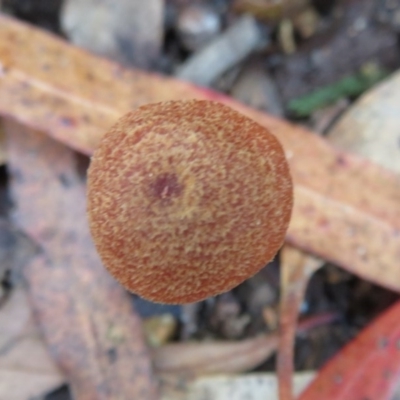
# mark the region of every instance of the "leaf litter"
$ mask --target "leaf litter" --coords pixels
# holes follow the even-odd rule
[[[397,383],[400,371],[396,368],[399,362],[397,351],[379,351],[379,345],[370,344],[370,348],[366,345],[366,341],[387,343],[391,340],[387,336],[396,335],[397,329],[393,321],[400,316],[398,303],[368,327],[320,371],[315,380],[307,390],[302,398],[309,400],[315,398],[347,398],[351,399],[366,398],[392,399],[398,387]],[[398,149],[395,144],[399,137],[398,130],[399,114],[394,111],[398,102],[396,89],[399,84],[399,73],[392,76],[384,83],[362,96],[332,128],[328,133],[328,139],[340,147],[362,155],[394,171],[399,173],[399,164],[396,155]],[[368,371],[368,365],[374,365],[374,371]],[[336,378],[332,380],[332,373],[336,374]],[[356,358],[363,353],[363,358]],[[344,377],[344,382],[337,382]],[[385,371],[383,377],[380,371]],[[342,364],[345,359],[346,365]]]
[[[244,106],[227,97],[205,89],[197,88],[187,83],[135,70],[128,70],[77,49],[36,29],[0,16],[0,36],[5,39],[0,42],[0,63],[6,67],[0,82],[0,113],[12,116],[29,127],[41,129],[57,139],[88,154],[92,152],[104,131],[123,113],[145,103],[174,99],[200,98],[221,101],[248,115],[271,130],[283,144],[290,163],[295,186],[295,203],[291,225],[286,239],[293,245],[334,263],[364,278],[393,290],[400,290],[400,270],[395,266],[399,256],[400,240],[400,177],[356,156],[335,149],[324,140],[301,128]]]
[[[0,399],[15,400],[25,400],[43,395],[56,388],[64,382],[64,378],[62,374],[57,368],[52,359],[37,327],[33,320],[26,291],[19,287],[13,290],[8,300],[0,310]]]
[[[324,146],[320,146],[322,142],[318,143],[318,140],[307,140],[307,133],[303,131],[300,135],[307,145],[316,147],[315,151],[310,154],[307,154],[306,146],[303,148],[297,148],[301,140],[293,141],[290,133],[296,131],[298,133],[302,131],[282,122],[278,120],[274,120],[265,115],[259,114],[252,111],[232,102],[231,100],[207,91],[202,91],[196,88],[183,86],[182,94],[195,97],[215,98],[228,103],[252,115],[254,119],[267,123],[271,128],[273,125],[277,132],[283,132],[279,136],[287,149],[287,153],[295,167],[292,166],[292,173],[294,173],[295,180],[298,181],[296,197],[300,199],[301,210],[306,218],[315,213],[321,212],[322,207],[313,209],[315,201],[323,203],[318,195],[322,195],[327,202],[340,202],[339,207],[335,204],[331,205],[332,209],[317,217],[321,217],[319,222],[323,229],[318,233],[322,234],[327,233],[327,227],[339,214],[342,218],[342,222],[328,228],[335,232],[338,227],[344,228],[345,233],[348,230],[350,238],[357,237],[351,245],[351,249],[343,245],[338,237],[330,236],[331,241],[336,239],[339,244],[339,252],[345,251],[345,256],[340,255],[339,263],[336,259],[330,258],[330,253],[322,243],[318,247],[316,235],[312,235],[307,239],[308,228],[305,222],[302,227],[300,223],[301,218],[296,218],[296,224],[297,232],[294,228],[293,231],[295,232],[294,239],[289,236],[289,241],[305,250],[309,250],[331,261],[335,261],[338,264],[346,267],[351,271],[357,271],[362,277],[364,272],[360,267],[362,263],[357,262],[357,255],[361,258],[364,264],[369,265],[366,259],[370,257],[370,249],[375,250],[372,245],[373,239],[372,230],[376,229],[384,221],[386,228],[381,230],[379,236],[375,236],[375,241],[380,238],[382,242],[386,242],[387,238],[393,234],[396,236],[396,232],[398,232],[398,226],[396,221],[391,221],[390,206],[387,214],[384,205],[387,205],[387,190],[381,198],[378,196],[374,199],[357,198],[354,194],[357,190],[357,181],[361,183],[366,176],[368,176],[367,183],[372,190],[384,188],[384,184],[377,188],[375,184],[382,175],[385,176],[386,172],[382,170],[372,168],[372,170],[367,168],[372,164],[365,163],[361,160],[339,152],[332,151],[332,149],[326,148],[324,153]],[[308,162],[307,168],[302,168],[302,163],[306,163],[307,155],[317,157],[319,156],[328,155],[328,160],[333,153],[337,156],[336,163],[331,164],[327,163],[328,168],[322,168],[321,181],[316,174],[309,173],[308,167],[315,167],[312,161]],[[147,101],[144,98],[146,96],[152,101],[158,101],[159,98],[163,99],[168,90],[163,93],[163,89],[167,89],[168,83],[171,83],[171,88],[179,88],[179,81],[168,82],[161,79],[157,88],[153,93],[149,94],[151,91],[145,91],[138,96],[140,104]],[[338,165],[343,168],[343,172],[349,173],[353,176],[347,182],[355,181],[356,183],[354,192],[350,193],[351,196],[335,191],[335,184],[345,184],[345,189],[350,188],[350,183],[346,186],[346,180],[341,181],[341,175],[335,169]],[[386,276],[382,278],[374,271],[372,267],[368,267],[366,277],[371,280],[392,288],[396,288],[390,285],[389,277],[395,275],[394,269],[390,269]],[[81,126],[81,120],[76,127],[75,122],[73,118],[63,116],[59,122],[70,128],[76,128]],[[28,99],[27,103],[32,102],[36,95],[40,95],[35,99],[46,100],[46,96],[43,97],[43,94],[48,95],[49,93],[43,93],[43,90],[38,93],[34,93],[34,91],[27,90],[28,94]],[[81,148],[82,144],[79,137],[70,138],[60,136],[63,141],[69,142],[72,147]],[[46,123],[50,121],[52,117],[48,114],[45,119],[39,120],[39,128],[45,127]],[[98,136],[89,137],[84,138],[84,143],[94,143],[98,140]],[[31,116],[27,121],[29,126],[37,127],[35,116]],[[144,76],[146,83],[150,83],[152,77],[154,85],[158,78],[155,76],[148,76]],[[342,210],[344,205],[349,206],[356,209],[351,209],[348,213],[343,215]],[[74,103],[76,99],[72,95],[67,95],[68,99],[66,103],[70,102]],[[376,248],[376,255],[373,254],[373,262],[379,261],[378,256],[378,248]],[[394,196],[391,200],[398,200],[398,195],[395,190],[389,196]],[[299,243],[297,239],[303,234],[307,240]],[[91,152],[93,147],[90,145],[85,148],[87,154]],[[50,134],[58,133],[54,125],[50,130]],[[86,122],[91,125],[90,117],[85,115]],[[64,94],[57,93],[58,98],[64,99]],[[14,112],[13,116],[18,118],[19,112]],[[134,79],[136,74],[140,75],[139,71],[132,75]],[[82,98],[88,99],[87,92]],[[175,97],[175,93],[166,95],[169,96]],[[311,226],[310,230],[314,233],[315,229]],[[359,211],[360,214],[357,219],[355,216]],[[386,259],[390,265],[390,256]],[[366,172],[359,172],[366,167]],[[292,145],[297,151],[293,153]],[[300,288],[298,294],[305,290]],[[119,74],[124,75],[122,68]],[[396,256],[396,252],[392,252],[392,256]],[[358,264],[353,268],[352,263]],[[378,221],[367,221],[368,219],[376,220]],[[283,296],[282,301],[282,306],[285,299]],[[313,202],[308,201],[310,198],[314,200]],[[29,76],[32,71],[29,71],[27,75]],[[141,100],[142,94],[146,95]],[[108,112],[114,107],[109,107]],[[306,192],[311,189],[311,194]],[[394,184],[397,188],[398,182]],[[390,180],[383,183],[390,183]],[[55,116],[60,115],[55,112]],[[302,253],[294,249],[301,255]],[[8,116],[9,111],[5,112]],[[327,177],[329,182],[326,184]],[[304,285],[306,280],[301,283]],[[295,318],[292,314],[291,319]],[[359,185],[360,188],[365,185]],[[391,249],[395,250],[396,246]],[[347,236],[346,240],[350,240]],[[55,95],[50,93],[50,96]],[[111,111],[109,117],[112,115]],[[397,181],[395,179],[392,183]],[[332,186],[332,179],[334,184]],[[361,232],[365,230],[368,232]],[[54,91],[53,88],[50,92]],[[361,161],[361,163],[356,162]]]
[[[72,151],[40,133],[36,132],[10,121],[5,122],[6,127],[12,195],[17,206],[16,219],[19,225],[41,248],[42,252],[30,260],[22,272],[27,283],[33,310],[52,355],[70,383],[72,392],[76,399],[112,399],[145,398],[150,400],[157,398],[157,384],[152,372],[150,358],[144,342],[139,318],[133,310],[127,294],[106,272],[102,266],[90,237],[85,214],[85,189],[76,167],[76,159]]]

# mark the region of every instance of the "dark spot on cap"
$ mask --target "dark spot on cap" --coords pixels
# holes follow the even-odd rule
[[[152,194],[158,199],[164,200],[169,199],[173,197],[178,197],[182,193],[183,187],[178,181],[176,174],[172,173],[168,173],[157,176],[151,186]]]
[[[64,116],[60,118],[60,120],[61,124],[67,127],[73,127],[77,125],[77,124],[74,118],[68,116]]]

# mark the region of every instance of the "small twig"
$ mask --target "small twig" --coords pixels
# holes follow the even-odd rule
[[[296,334],[296,325],[300,306],[303,300],[305,292],[310,276],[323,265],[323,261],[305,253],[286,244],[281,253],[281,291],[280,314],[280,336],[277,365],[278,375],[278,381],[280,400],[293,400],[293,389],[294,353],[294,342]],[[303,324],[301,329],[308,330]]]

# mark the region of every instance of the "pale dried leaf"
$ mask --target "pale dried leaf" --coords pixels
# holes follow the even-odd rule
[[[278,400],[277,383],[276,375],[269,373],[255,373],[241,376],[229,375],[211,376],[198,378],[193,381],[183,381],[180,379],[168,377],[163,381],[162,392],[162,400]],[[312,379],[315,374],[312,372],[303,372],[295,375],[294,380],[294,390],[296,395],[300,394]]]
[[[276,351],[279,340],[279,333],[273,333],[239,341],[221,341],[172,343],[152,350],[154,367],[159,374],[176,374],[187,378],[207,374],[232,373],[243,372],[253,369],[265,361]],[[303,333],[319,325],[331,323],[337,317],[333,314],[327,314],[325,313],[302,320],[297,327],[296,333]]]
[[[278,340],[278,335],[272,334],[244,340],[237,342],[205,342],[199,343],[195,342],[168,344],[164,346],[153,350],[153,360],[156,371],[160,373],[170,373],[181,374],[191,376],[214,373],[232,373],[245,371],[254,368],[270,357],[277,348]]]
[[[362,96],[337,123],[329,132],[329,140],[336,145],[342,148],[359,154],[389,169],[400,173],[400,70],[382,83]]]
[[[24,290],[16,287],[12,292],[10,297],[0,311],[0,400],[24,400],[43,395],[55,389],[64,382],[64,378],[52,360],[36,326],[33,322],[27,296]]]
[[[244,67],[231,89],[230,93],[232,97],[254,108],[266,111],[273,115],[282,116],[284,113],[282,101],[280,97],[279,92],[275,83],[271,76],[270,76],[261,62],[252,62]]]
[[[149,400],[157,398],[156,382],[153,376],[148,352],[143,339],[140,322],[125,291],[111,278],[102,265],[94,247],[86,220],[85,187],[76,165],[77,161],[72,151],[42,134],[7,121],[6,128],[9,157],[9,168],[12,176],[11,187],[17,208],[16,217],[26,233],[40,245],[42,253],[31,259],[23,272],[28,285],[32,306],[52,355],[69,380],[73,395],[77,400],[145,398]]]
[[[64,31],[73,43],[91,51],[127,65],[133,65],[145,68],[153,66],[159,54],[162,45],[164,14],[164,0],[121,0],[117,1],[111,0],[64,0],[61,16],[61,24]]]
[[[182,64],[178,68],[175,75],[179,78],[204,86],[210,86],[217,78],[243,60],[263,43],[264,39],[261,30],[253,17],[247,15],[242,17],[226,30],[226,31],[190,57]]]

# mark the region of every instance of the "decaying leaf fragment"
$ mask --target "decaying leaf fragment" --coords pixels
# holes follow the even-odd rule
[[[400,270],[397,265],[400,255],[400,177],[361,158],[339,151],[322,139],[301,128],[244,106],[226,97],[208,90],[197,88],[187,83],[122,68],[117,65],[90,55],[38,30],[0,15],[0,114],[9,115],[31,127],[39,128],[57,139],[89,154],[93,151],[102,135],[121,115],[143,104],[167,100],[195,98],[221,101],[252,118],[275,134],[283,146],[289,160],[294,183],[295,203],[287,239],[293,245],[339,265],[364,278],[400,292]]]
[[[27,281],[33,309],[52,355],[70,382],[74,398],[80,400],[105,399],[157,399],[157,391],[150,364],[150,360],[142,335],[140,321],[136,315],[125,292],[108,274],[102,266],[92,243],[85,216],[85,190],[82,180],[78,175],[74,153],[40,133],[31,131],[7,120],[6,124],[9,152],[9,165],[12,176],[12,193],[17,206],[17,220],[24,230],[44,251],[33,259],[23,271]]]
[[[349,151],[355,152],[389,169],[400,172],[400,132],[399,128],[400,122],[400,71],[391,76],[385,81],[365,94],[353,105],[329,132],[329,140],[336,145]]]
[[[164,0],[120,0],[116,2],[111,0],[64,0],[61,15],[61,26],[72,42],[97,54],[102,55],[125,65],[133,65],[145,68],[154,66],[155,61],[159,54],[162,45],[164,6]]]
[[[31,315],[28,296],[22,288],[17,287],[12,292],[10,297],[0,309],[0,399],[9,400],[25,400],[43,395],[55,389],[64,382],[64,378],[52,360]]]

